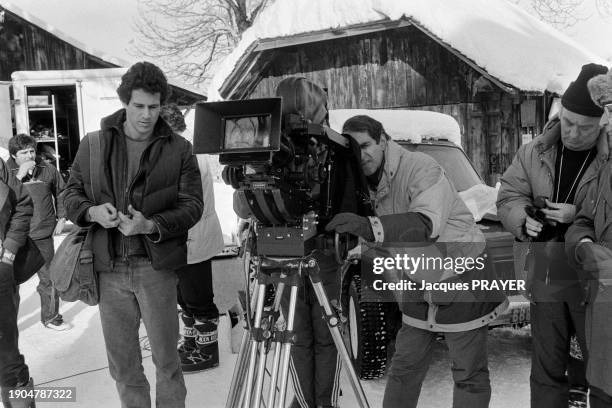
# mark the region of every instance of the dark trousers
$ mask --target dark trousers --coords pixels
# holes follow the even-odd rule
[[[422,385],[432,359],[432,348],[435,342],[436,333],[403,324],[396,337],[396,349],[388,373],[388,378],[383,401],[383,408],[416,408]],[[488,326],[464,332],[444,333],[445,338],[452,364],[451,369],[454,382],[453,403],[453,408],[484,408],[488,407],[491,395],[491,389],[489,376],[487,350],[487,340]]]
[[[37,273],[39,278],[39,283],[37,288],[41,301],[41,322],[45,324],[53,320],[58,316],[59,306],[59,295],[54,288],[50,276],[49,266],[54,256],[54,248],[53,237],[48,237],[48,238],[36,240],[34,241],[44,259],[45,263]]]
[[[570,356],[569,358],[567,371],[568,381],[570,389],[573,388],[581,388],[586,390],[588,387],[588,383],[586,379],[586,365],[584,360],[579,360],[575,358]],[[583,359],[585,354],[583,351]]]
[[[340,382],[341,362],[332,336],[326,322],[323,318],[324,313],[318,302],[309,279],[304,279],[298,291],[295,313],[294,328],[296,340],[291,350],[290,370],[296,397],[290,407],[312,408],[321,407],[337,407],[340,390]],[[324,288],[329,301],[338,300],[339,290],[338,276],[336,272],[338,267],[333,258],[324,255],[316,256],[319,266]],[[290,291],[288,286],[283,293],[282,303],[283,315],[287,317]]]
[[[584,362],[588,360],[585,335],[585,308],[576,302],[538,302],[531,305],[531,326],[533,342],[532,363],[530,380],[531,390],[531,408],[549,408],[566,407],[568,403],[569,391],[569,384],[566,372],[568,368],[570,340],[571,335],[575,332],[583,354]]]
[[[25,363],[23,355],[20,354],[18,346],[18,335],[19,335],[17,322],[19,302],[19,288],[15,284],[12,267],[2,264],[0,267],[0,385],[2,388],[13,387],[21,383],[26,383],[29,378],[29,372],[28,367]]]
[[[201,319],[216,319],[219,315],[218,309],[214,302],[214,298],[212,274],[212,261],[210,259],[199,263],[187,265],[176,272],[179,278],[178,287],[178,302],[181,308],[188,314]]]

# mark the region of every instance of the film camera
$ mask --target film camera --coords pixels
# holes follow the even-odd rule
[[[307,255],[311,250],[326,245],[320,240],[328,240],[323,234],[323,227],[337,212],[348,211],[359,213],[368,212],[369,198],[359,163],[359,149],[350,139],[323,125],[327,110],[323,105],[323,111],[314,109],[317,120],[306,117],[303,112],[309,109],[297,109],[294,94],[285,97],[204,103],[197,104],[195,114],[194,153],[220,154],[220,164],[226,165],[223,171],[224,181],[234,187],[234,207],[242,218],[249,216],[256,220],[257,254],[267,256],[298,257]]]

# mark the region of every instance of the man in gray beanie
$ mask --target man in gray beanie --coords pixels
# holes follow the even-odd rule
[[[575,333],[586,361],[584,294],[575,269],[569,265],[564,249],[564,234],[572,223],[578,210],[577,204],[583,202],[589,184],[596,180],[599,169],[607,159],[609,150],[607,136],[601,136],[599,123],[603,109],[592,101],[587,86],[587,81],[594,76],[607,72],[607,67],[596,64],[588,64],[583,66],[576,80],[570,84],[563,96],[559,114],[546,125],[543,133],[531,142],[520,147],[511,165],[503,175],[497,203],[499,216],[504,226],[518,238],[515,247],[515,265],[527,274],[528,290],[531,301],[531,324],[533,343],[531,378],[531,406],[539,408],[568,407],[569,387],[567,375],[570,338]],[[581,405],[586,406],[585,394]]]

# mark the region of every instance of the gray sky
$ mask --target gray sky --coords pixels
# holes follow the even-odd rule
[[[137,37],[133,30],[133,22],[137,14],[137,0],[9,0],[14,4],[74,38],[91,47],[131,62],[137,59],[126,52],[131,43],[136,44]],[[612,18],[602,18],[594,8],[594,0],[585,0],[585,9],[580,11],[582,15],[591,17],[575,26],[563,31],[569,36],[590,50],[612,62]]]

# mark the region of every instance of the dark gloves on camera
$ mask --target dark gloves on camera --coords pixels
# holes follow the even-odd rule
[[[349,233],[353,235],[361,237],[367,241],[374,241],[374,234],[369,219],[366,217],[359,216],[353,213],[339,213],[326,225],[325,230],[330,231],[334,230],[339,233]]]

